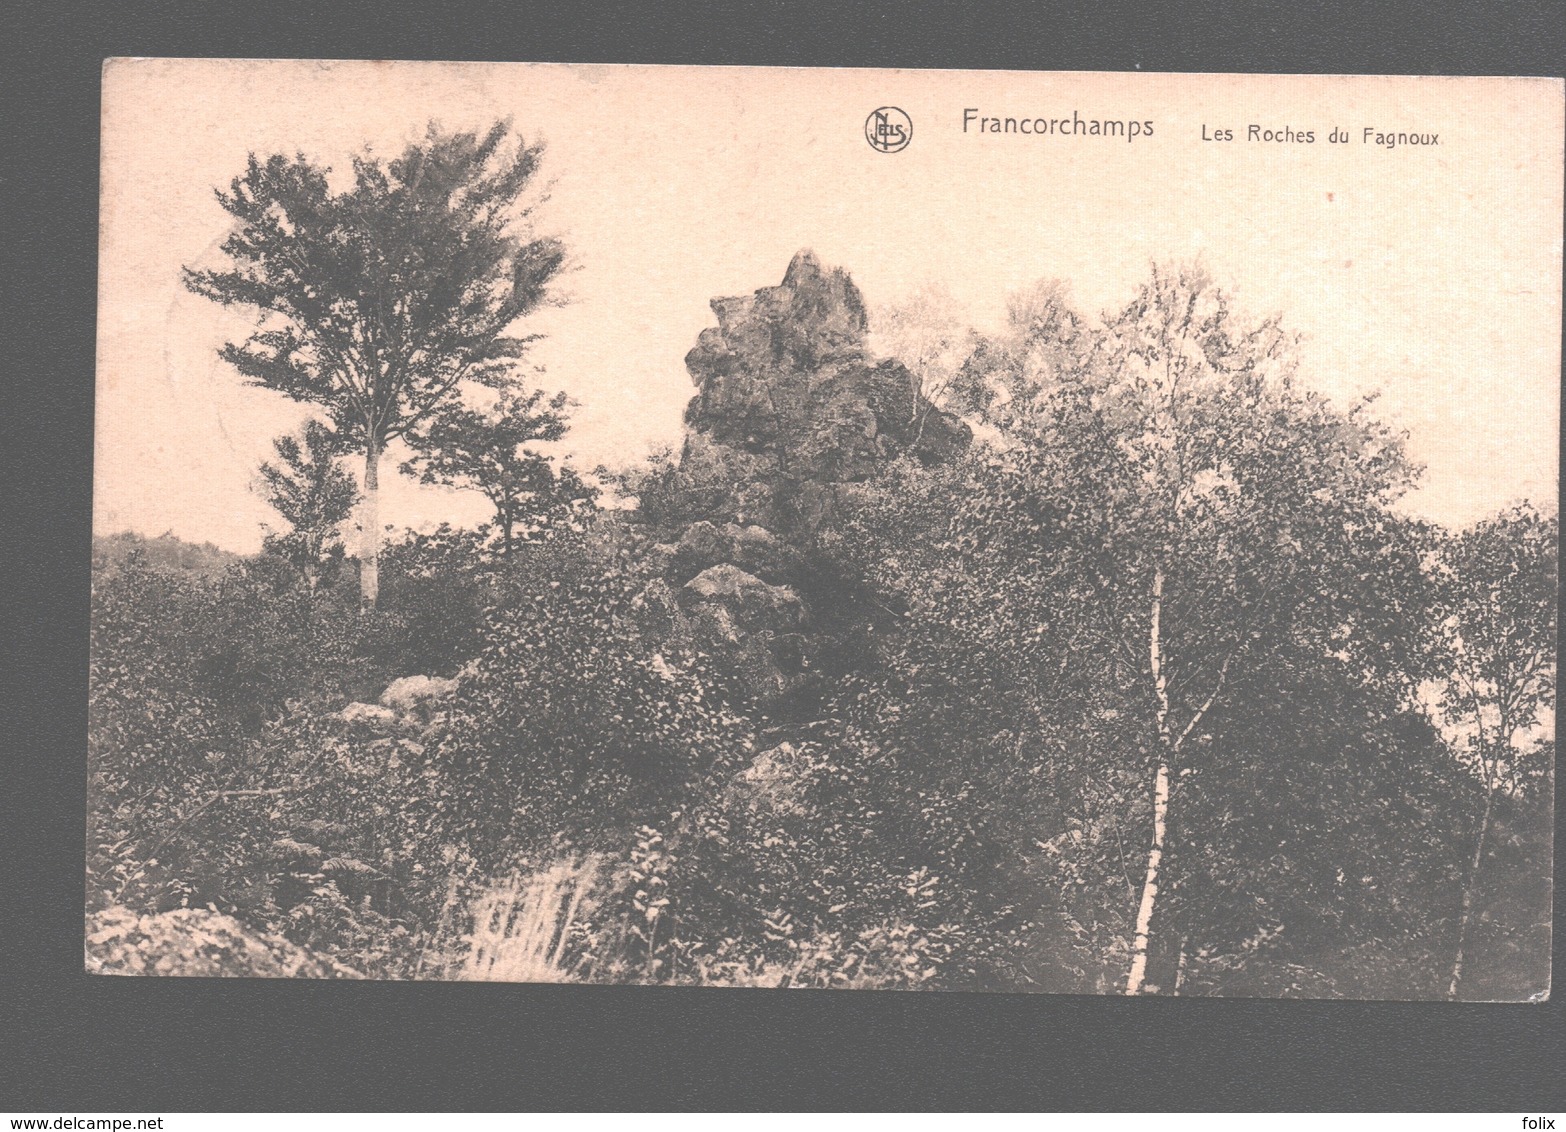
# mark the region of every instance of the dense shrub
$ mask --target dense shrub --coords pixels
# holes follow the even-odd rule
[[[169,827],[223,781],[225,763],[240,740],[239,728],[214,700],[198,691],[195,664],[178,646],[177,628],[188,604],[195,602],[201,585],[189,577],[150,570],[135,556],[95,585],[90,670],[88,777],[88,906],[100,908],[128,899],[138,907],[176,907],[183,895],[178,875],[170,871],[162,844]]]
[[[131,555],[118,565],[100,571],[94,578],[93,663],[103,669],[129,667],[171,695],[196,695],[209,703],[221,719],[251,734],[296,698],[332,703],[350,687],[378,677],[369,659],[357,647],[357,639],[377,615],[358,616],[356,596],[340,589],[311,590],[287,562],[267,555],[239,561],[212,577],[193,572],[175,573],[150,567],[140,555]]]
[[[367,633],[360,646],[382,673],[451,675],[480,651],[484,613],[496,598],[498,565],[483,533],[454,529],[444,524],[431,533],[411,532],[383,548],[381,558],[381,591],[372,634]]]
[[[749,745],[743,722],[725,707],[724,680],[687,642],[661,638],[645,628],[645,611],[638,602],[638,580],[595,561],[579,548],[547,547],[520,556],[501,603],[485,616],[482,645],[465,675],[439,750],[441,795],[435,802],[449,836],[472,844],[486,866],[500,863],[509,855],[535,853],[561,836],[586,846],[616,835],[679,803],[697,780],[717,764],[730,765]]]
[[[407,776],[395,773],[414,737],[367,734],[333,715],[350,696],[375,695],[393,673],[363,645],[396,629],[394,616],[359,612],[356,595],[324,588],[314,591],[288,564],[264,556],[232,565],[216,577],[154,569],[134,554],[95,575],[89,746],[88,906],[151,913],[208,906],[360,966],[388,968],[408,929],[396,922],[419,895],[416,851],[427,846],[392,819],[403,812],[401,797],[416,793]]]
[[[278,938],[261,935],[228,916],[204,910],[184,909],[153,915],[137,915],[120,907],[90,915],[86,927],[86,968],[89,973],[119,975],[152,975],[351,978],[358,974]]]

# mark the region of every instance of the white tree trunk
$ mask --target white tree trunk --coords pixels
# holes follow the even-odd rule
[[[1154,786],[1153,835],[1136,923],[1131,966],[1125,994],[1140,995],[1145,979],[1151,926],[1158,890],[1159,873],[1164,845],[1169,800],[1170,760],[1175,750],[1169,724],[1169,700],[1162,652],[1161,627],[1164,575],[1161,567],[1155,569],[1150,606],[1149,659],[1157,702],[1157,731],[1163,750],[1158,763]]]
[[[1155,781],[1153,842],[1148,855],[1146,872],[1136,924],[1132,963],[1125,994],[1136,995],[1141,993],[1146,971],[1151,922],[1158,890],[1158,881],[1164,842],[1169,793],[1169,770],[1167,762],[1160,760]]]
[[[373,439],[367,444],[364,480],[363,542],[361,554],[360,573],[361,605],[366,608],[374,608],[378,601],[380,532],[378,513],[378,466],[381,453],[379,444]]]

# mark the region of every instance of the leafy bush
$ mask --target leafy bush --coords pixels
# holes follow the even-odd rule
[[[411,792],[406,777],[393,772],[408,740],[361,734],[331,715],[351,691],[385,684],[373,661],[355,651],[374,615],[359,614],[356,601],[326,589],[314,592],[288,565],[265,557],[238,563],[216,578],[152,569],[134,554],[95,576],[89,742],[89,908],[124,905],[142,914],[208,906],[365,968],[388,963],[409,934],[396,920],[410,899],[395,874],[414,865],[412,840],[390,820],[402,803],[386,791]]]
[[[482,647],[465,675],[440,747],[441,770],[435,806],[449,838],[470,845],[485,867],[540,853],[560,836],[585,846],[629,829],[679,801],[684,791],[714,764],[733,761],[748,743],[742,721],[724,708],[723,682],[701,656],[677,641],[661,640],[644,629],[636,581],[612,568],[604,572],[578,549],[553,547],[526,554],[507,584],[504,601],[485,616]]]
[[[481,649],[484,613],[498,597],[498,567],[483,531],[456,530],[444,524],[432,533],[407,532],[402,539],[383,548],[381,559],[381,594],[377,609],[367,616],[360,648],[382,674],[453,674]]]

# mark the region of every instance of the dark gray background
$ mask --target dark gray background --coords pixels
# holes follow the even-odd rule
[[[903,5],[835,2],[694,4],[360,3],[12,4],[0,27],[10,60],[4,68],[0,324],[5,392],[0,448],[6,509],[0,731],[4,898],[0,916],[0,1111],[701,1109],[1336,1109],[1561,1111],[1566,1108],[1566,1011],[1559,1005],[1490,1006],[470,985],[115,979],[81,975],[87,612],[94,351],[99,65],[113,55],[375,58],[1052,69],[1561,75],[1566,9],[1559,0],[1482,5],[1391,4]]]

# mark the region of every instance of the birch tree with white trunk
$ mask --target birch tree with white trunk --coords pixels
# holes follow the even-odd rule
[[[1228,301],[1199,266],[1156,269],[1131,303],[1107,323],[1092,368],[1102,377],[1095,404],[1113,435],[1114,457],[1121,467],[1112,496],[1117,522],[1111,536],[1120,579],[1110,587],[1128,598],[1145,585],[1144,604],[1121,618],[1127,631],[1142,625],[1146,662],[1136,668],[1150,695],[1153,724],[1151,828],[1124,993],[1135,996],[1146,990],[1149,952],[1163,876],[1170,808],[1182,771],[1181,752],[1221,699],[1230,669],[1251,641],[1253,607],[1263,600],[1287,554],[1266,558],[1251,554],[1256,538],[1276,540],[1254,494],[1245,492],[1242,445],[1266,437],[1269,403],[1287,383],[1291,372],[1290,342],[1275,320],[1245,326],[1230,313]]]
[[[1075,625],[1057,618],[1050,628],[1076,636],[1061,649],[1106,648],[1114,657],[1115,686],[1103,689],[1104,707],[1130,702],[1145,714],[1140,750],[1126,755],[1139,766],[1147,795],[1123,800],[1127,811],[1146,814],[1146,833],[1126,945],[1123,989],[1130,994],[1173,988],[1175,972],[1151,979],[1149,967],[1173,880],[1170,835],[1179,821],[1182,793],[1200,780],[1199,752],[1223,724],[1230,687],[1263,650],[1302,647],[1340,663],[1392,633],[1361,600],[1344,597],[1311,556],[1340,567],[1344,523],[1366,528],[1375,544],[1379,510],[1402,490],[1410,474],[1398,439],[1366,416],[1363,405],[1342,411],[1296,386],[1296,341],[1276,319],[1245,320],[1200,266],[1156,268],[1128,304],[1091,330],[1091,345],[1071,344],[1026,413],[1012,415],[998,485],[964,509],[974,530],[1001,522],[1033,535],[1020,568],[1049,575],[1058,589],[1067,574],[1085,581]],[[1203,947],[1201,924],[1171,924],[1171,939],[1185,939],[1183,979],[1196,975]],[[1373,588],[1374,556],[1368,566],[1341,567],[1349,587]],[[1265,852],[1265,828],[1252,848]],[[1263,748],[1257,760],[1283,756]]]

